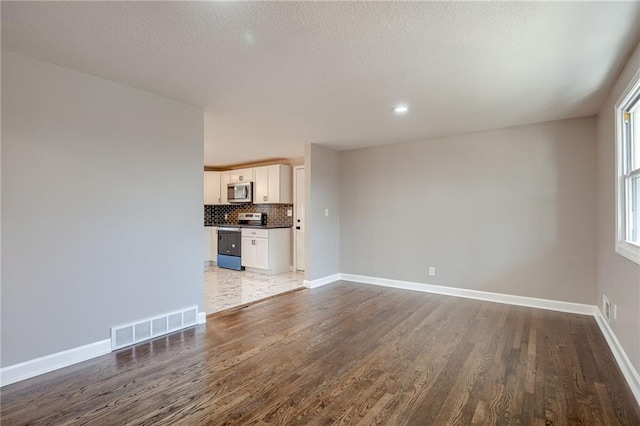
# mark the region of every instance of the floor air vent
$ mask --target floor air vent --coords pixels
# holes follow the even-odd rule
[[[197,307],[192,307],[187,309],[148,319],[116,327],[111,327],[111,338],[112,350],[116,350],[128,346],[169,333],[197,324]]]

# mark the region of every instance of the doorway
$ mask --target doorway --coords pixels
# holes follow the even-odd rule
[[[305,177],[305,166],[296,166],[293,168],[294,216],[293,241],[294,263],[294,269],[297,271],[305,271],[305,194],[306,190]]]

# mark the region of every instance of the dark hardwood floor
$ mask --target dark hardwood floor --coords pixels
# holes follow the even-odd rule
[[[252,424],[467,425],[519,424],[552,425],[640,425],[640,410],[593,318],[588,317],[394,289],[342,282],[312,290],[303,290],[208,319],[208,324],[3,388],[1,392],[1,425],[33,424],[148,425]]]

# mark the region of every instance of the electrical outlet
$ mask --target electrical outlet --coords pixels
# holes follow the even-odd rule
[[[436,271],[435,267],[429,267],[429,271],[428,269],[429,276],[434,276],[436,275]]]
[[[228,214],[224,214],[224,219],[227,220],[228,220]]]
[[[602,311],[603,315],[607,321],[610,321],[611,317],[611,304],[609,300],[606,295],[603,294],[602,299]]]
[[[290,217],[291,217],[293,213],[292,209],[287,209],[287,216]]]
[[[618,322],[617,321],[617,304],[614,303],[613,306],[613,315],[614,321]]]

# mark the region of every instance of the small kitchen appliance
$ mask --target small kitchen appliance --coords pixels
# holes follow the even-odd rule
[[[251,203],[253,199],[253,182],[241,182],[237,183],[231,183],[227,184],[227,198],[230,203]]]

